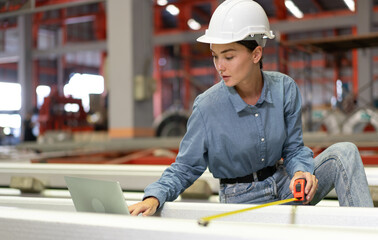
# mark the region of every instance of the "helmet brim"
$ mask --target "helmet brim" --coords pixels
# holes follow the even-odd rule
[[[205,35],[202,36],[198,38],[197,39],[198,42],[213,44],[226,44],[230,43],[235,42],[234,40],[232,41],[224,39],[215,38],[209,37]]]
[[[209,36],[205,34],[196,39],[199,42],[213,44],[226,44],[235,42],[240,41],[246,39],[249,35],[242,37],[230,40],[230,39],[219,38],[213,37],[209,37]],[[270,39],[274,39],[275,37],[274,35],[270,33],[269,35],[265,35],[266,37]],[[252,38],[251,40],[253,40]]]

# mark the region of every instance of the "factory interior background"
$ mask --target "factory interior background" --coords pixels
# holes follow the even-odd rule
[[[46,211],[74,211],[63,177],[71,175],[119,181],[127,201],[140,201],[144,187],[159,178],[163,170],[174,161],[196,97],[221,79],[214,66],[208,44],[200,43],[195,40],[206,31],[212,13],[223,0],[0,0],[0,206],[12,206],[39,212]],[[378,79],[378,0],[256,0],[265,10],[276,38],[268,41],[264,49],[263,71],[280,71],[293,78],[299,87],[302,95],[302,119],[304,143],[317,155],[333,143],[346,141],[355,143],[361,154],[374,204],[378,206]],[[209,173],[205,173],[194,187],[183,193],[177,201],[190,204],[217,202],[218,183]],[[54,237],[52,221],[32,219],[36,214],[31,213],[15,221],[38,228],[36,221],[53,230],[42,230]],[[172,220],[182,215],[193,216],[190,210],[168,205],[167,209],[162,211],[161,216]],[[339,219],[366,215],[372,223],[378,219],[377,213],[340,211],[336,209],[334,213]],[[73,223],[77,232],[87,232],[80,224],[84,217],[61,223],[65,227]],[[334,207],[336,194],[331,194],[324,205]],[[11,210],[5,210],[0,222],[8,221],[7,211],[12,215]],[[319,224],[324,220],[320,215],[328,216],[327,210],[320,209]],[[204,213],[212,208],[203,207],[194,212]],[[126,230],[130,232],[137,231],[131,223]],[[105,225],[100,225],[97,230],[109,231]],[[378,234],[369,228],[364,234]],[[4,224],[0,231],[10,234]],[[147,220],[145,228],[155,225]],[[346,226],[353,225],[353,221],[345,221]],[[158,234],[165,238],[164,228]],[[134,220],[121,220],[129,224]],[[116,225],[122,234],[123,227]]]

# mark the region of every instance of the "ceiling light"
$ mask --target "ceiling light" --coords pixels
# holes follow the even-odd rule
[[[168,4],[168,1],[166,0],[157,0],[157,4],[160,6],[164,6]]]
[[[201,24],[199,24],[196,20],[192,19],[189,19],[187,22],[188,26],[193,30],[199,30],[201,28]]]
[[[175,16],[179,14],[180,10],[174,5],[171,4],[166,7],[166,11],[168,11],[171,15]]]
[[[303,18],[303,14],[301,10],[290,0],[285,0],[285,5],[288,10],[297,18]]]
[[[4,129],[3,127],[3,131],[4,135],[10,135],[11,131],[9,127],[5,127]]]
[[[354,12],[355,10],[355,1],[353,0],[344,0],[345,3],[350,10],[350,11]]]

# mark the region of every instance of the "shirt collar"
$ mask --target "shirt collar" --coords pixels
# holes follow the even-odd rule
[[[259,101],[262,100],[261,103],[264,101],[268,102],[269,103],[273,103],[272,97],[271,94],[271,87],[270,85],[272,81],[271,80],[269,75],[265,74],[266,73],[262,71],[262,75],[264,80],[264,85],[262,90],[261,99],[260,97]]]
[[[239,112],[243,110],[248,107],[248,104],[244,102],[237,92],[234,87],[227,87],[223,81],[222,82],[223,86],[226,88],[231,102],[234,107],[236,112]],[[272,103],[272,98],[270,88],[270,79],[268,75],[266,75],[262,70],[262,74],[264,82],[264,83],[261,95],[257,103],[256,102],[256,106],[258,106],[262,105],[264,101],[269,102],[267,103]]]

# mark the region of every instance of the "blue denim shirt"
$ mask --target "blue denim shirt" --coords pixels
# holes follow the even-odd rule
[[[293,79],[281,73],[263,71],[263,79],[264,83],[260,99],[254,106],[246,104],[233,87],[227,87],[223,81],[219,82],[197,97],[193,106],[193,111],[188,122],[187,131],[180,144],[180,148],[175,163],[166,169],[158,181],[149,185],[145,190],[145,197],[154,196],[159,200],[161,207],[165,201],[173,201],[188,187],[208,168],[215,178],[234,178],[248,175],[265,167],[275,165],[282,157],[287,171],[292,177],[296,171],[303,171],[313,173],[313,154],[311,150],[304,146],[302,136],[301,111],[301,96],[298,88]]]

